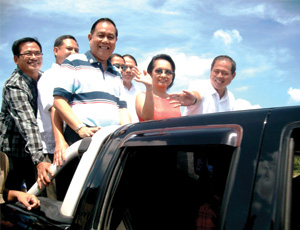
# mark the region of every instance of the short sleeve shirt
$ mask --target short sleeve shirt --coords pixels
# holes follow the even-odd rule
[[[61,66],[59,75],[59,79],[53,93],[54,96],[61,96],[67,99],[70,106],[77,117],[85,124],[89,126],[105,127],[111,125],[120,125],[119,110],[121,108],[127,108],[127,104],[125,99],[121,94],[123,86],[120,73],[109,61],[106,70],[103,70],[101,63],[96,60],[89,50],[84,54],[75,54],[68,57]]]

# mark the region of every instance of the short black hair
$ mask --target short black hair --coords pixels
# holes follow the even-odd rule
[[[103,21],[110,22],[115,27],[116,33],[116,37],[118,37],[118,32],[117,28],[115,24],[111,19],[107,18],[101,18],[96,21],[94,23],[91,28],[90,33],[93,34],[98,23],[102,22]]]
[[[128,57],[132,59],[133,60],[134,60],[136,66],[138,66],[136,59],[131,55],[130,54],[127,54],[123,55],[123,58]]]
[[[211,65],[211,70],[212,70],[216,62],[216,61],[225,60],[229,60],[231,63],[231,72],[233,75],[236,71],[236,62],[230,57],[226,55],[220,55],[216,57],[215,57]]]
[[[63,35],[59,37],[55,40],[54,45],[54,47],[61,47],[59,46],[63,45],[63,41],[66,39],[73,39],[77,44],[78,46],[78,43],[74,36],[70,35]]]
[[[37,38],[29,37],[26,37],[19,39],[15,41],[14,42],[12,46],[12,51],[14,56],[19,56],[20,54],[20,46],[22,43],[29,42],[33,42],[37,43],[38,47],[39,46],[41,53],[42,51],[42,47],[40,43]]]
[[[119,57],[123,59],[125,63],[125,61],[123,57],[121,57],[123,56],[117,53],[113,53],[113,55],[112,53],[108,59],[110,62],[111,60],[111,59],[115,57]]]
[[[175,64],[171,57],[169,55],[165,54],[159,54],[155,56],[154,56],[150,62],[147,68],[147,73],[151,75],[152,72],[154,68],[154,63],[156,60],[160,60],[160,59],[168,61],[171,65],[172,66],[172,70],[174,74],[173,73],[173,78],[171,83],[168,87],[167,89],[171,88],[175,79]]]

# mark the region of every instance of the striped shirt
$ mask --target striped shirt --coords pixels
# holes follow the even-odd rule
[[[84,54],[75,54],[68,57],[61,66],[58,81],[53,94],[55,96],[61,96],[66,98],[75,115],[85,124],[89,126],[105,127],[111,125],[116,125],[120,124],[119,111],[120,108],[127,108],[126,100],[122,98],[121,94],[123,85],[122,85],[120,72],[109,62],[106,70],[103,70],[101,63],[96,60],[89,50]]]
[[[0,150],[4,152],[11,157],[25,157],[30,154],[35,165],[45,160],[42,150],[42,142],[36,118],[37,114],[37,82],[17,68],[6,82],[3,89],[2,98],[2,104],[0,116]]]

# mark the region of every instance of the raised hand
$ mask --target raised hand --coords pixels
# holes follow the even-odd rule
[[[182,93],[178,93],[170,94],[169,97],[171,99],[170,104],[173,104],[175,108],[176,107],[183,106],[188,106],[193,105],[197,103],[202,99],[199,93],[195,91],[190,92],[190,91],[183,90]]]

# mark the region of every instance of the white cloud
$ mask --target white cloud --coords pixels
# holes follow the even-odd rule
[[[248,15],[254,15],[261,16],[265,15],[266,11],[266,6],[264,4],[260,4],[252,7],[245,7],[245,6],[242,8],[237,9],[237,13],[239,14]]]
[[[214,39],[218,40],[221,39],[224,43],[225,45],[229,45],[234,42],[236,42],[238,43],[242,41],[242,37],[241,36],[237,30],[216,30],[218,31],[214,32]]]
[[[159,50],[143,54],[143,57],[139,58],[143,61],[138,64],[140,70],[146,70],[149,63],[152,57],[158,54],[164,53],[170,55],[175,63],[176,67],[176,77],[174,82],[174,86],[170,90],[170,92],[179,92],[183,90],[187,90],[191,84],[197,80],[205,79],[209,79],[210,73],[210,68],[213,58],[209,58],[205,56],[190,56],[182,52],[181,53],[181,48],[176,48],[172,49],[166,48],[168,49]]]
[[[213,58],[210,58],[198,56],[190,56],[180,51],[180,48],[176,48],[172,49],[168,48],[166,49],[161,50],[157,51],[154,51],[150,53],[146,53],[142,56],[146,57],[142,59],[145,60],[139,64],[140,67],[146,69],[152,57],[158,54],[160,54],[164,53],[170,55],[174,61],[176,66],[176,78],[179,77],[191,80],[199,79],[202,78],[207,79],[209,78],[209,74],[210,68]]]
[[[89,1],[83,0],[75,0],[77,1],[69,0],[41,0],[43,1],[29,0],[26,1],[22,0],[13,0],[7,3],[15,7],[17,6],[24,8],[30,12],[49,12],[53,12],[57,13],[76,16],[80,13],[81,14],[86,14],[90,16],[98,16],[102,14],[108,15],[113,14],[117,12],[121,12],[130,10],[138,13],[142,10],[144,14],[149,13],[149,12],[167,15],[177,15],[180,13],[175,9],[181,6],[174,2],[168,3],[168,9],[162,7],[162,8],[157,7],[147,0],[129,0],[125,1],[121,0],[108,1],[90,0]]]
[[[234,110],[243,110],[254,109],[258,109],[262,107],[259,105],[252,105],[249,101],[242,99],[236,99],[235,103]]]
[[[290,87],[287,93],[291,96],[290,97],[291,100],[296,102],[300,102],[300,89],[295,89],[291,87]]]
[[[239,78],[244,79],[253,77],[257,77],[261,75],[259,74],[262,73],[270,68],[267,64],[266,65],[258,67],[254,68],[256,67],[254,67],[243,69],[241,70],[238,76]],[[264,76],[263,74],[260,76]],[[262,62],[263,64],[265,63],[263,62]],[[270,64],[269,62],[268,64]]]
[[[273,4],[264,3],[256,4],[255,0],[254,2],[249,2],[245,4],[241,4],[238,2],[232,4],[228,4],[226,8],[222,7],[222,11],[219,13],[228,16],[254,16],[258,18],[265,19],[270,19],[284,25],[290,24],[295,22],[298,23],[300,22],[300,17],[296,9],[295,12],[297,13],[293,13],[292,10],[287,7],[290,2],[286,1],[280,1],[271,3]],[[231,13],[234,12],[234,14]]]
[[[241,86],[243,87],[236,88],[235,91],[242,92],[246,91],[250,88],[247,86]]]
[[[9,46],[8,42],[5,43],[0,45],[0,51],[2,51],[7,50]]]

